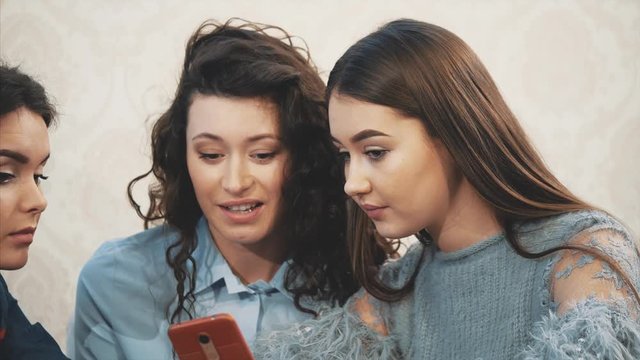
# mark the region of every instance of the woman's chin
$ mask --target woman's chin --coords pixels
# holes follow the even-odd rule
[[[0,270],[17,270],[25,266],[27,262],[28,258],[28,251],[21,251],[17,254],[5,254],[10,256],[0,256]]]
[[[409,237],[414,235],[421,229],[415,230],[408,228],[401,228],[397,226],[391,226],[387,224],[380,224],[374,223],[378,234],[388,239],[399,239]]]

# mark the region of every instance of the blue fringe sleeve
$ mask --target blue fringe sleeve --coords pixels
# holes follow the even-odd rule
[[[640,287],[640,254],[635,241],[622,225],[606,214],[588,213],[591,225],[570,236],[569,243],[591,249],[589,253],[579,249],[560,252],[552,262],[553,270],[548,278],[552,300],[548,314],[534,324],[531,334],[531,343],[522,355],[523,359],[599,359],[636,360],[640,359],[640,304],[634,292]]]
[[[564,360],[585,359],[601,359],[634,360],[640,359],[640,324],[620,304],[606,303],[594,298],[591,298],[573,308],[560,317],[553,312],[537,323],[532,333],[532,344],[522,353],[522,358],[526,360],[541,359],[560,359]]]
[[[329,308],[325,306],[316,319],[311,319],[295,325],[287,329],[258,335],[253,347],[254,356],[259,360],[291,359],[296,360],[308,359],[327,360],[383,360],[403,359],[399,349],[407,340],[400,341],[398,333],[389,328],[389,320],[404,321],[404,326],[408,327],[408,320],[404,319],[413,316],[408,312],[400,314],[396,312],[391,315],[389,304],[376,299],[361,288],[357,293],[352,296],[343,307]],[[390,286],[399,287],[405,284],[422,258],[423,250],[421,244],[413,244],[402,258],[390,261],[381,268],[380,275],[383,282]],[[382,335],[389,332],[392,335]]]
[[[321,314],[315,319],[305,321],[285,330],[271,332],[257,337],[253,348],[254,356],[259,360],[291,359],[296,360],[308,359],[327,360],[336,360],[359,359],[363,360],[388,359],[401,359],[396,347],[396,343],[391,336],[382,336],[370,328],[355,315],[349,311],[345,310],[345,308],[333,308]]]

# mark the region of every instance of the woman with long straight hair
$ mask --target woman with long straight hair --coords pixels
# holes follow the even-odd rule
[[[335,310],[323,319],[301,324],[294,331],[271,334],[257,348],[267,358],[327,358],[328,354],[337,358],[485,359],[636,359],[640,358],[640,258],[636,242],[618,220],[573,195],[545,166],[478,57],[460,38],[439,26],[403,18],[389,23],[352,45],[338,61],[330,75],[327,90],[330,130],[343,161],[346,180],[344,189],[356,205],[350,214],[350,249],[354,274],[364,287],[340,310]],[[417,234],[419,241],[402,259],[385,264],[377,274],[371,254],[376,245],[368,238],[371,222],[379,235],[392,239]],[[380,342],[393,342],[387,353],[367,352]],[[339,326],[341,335],[318,340],[318,335]],[[352,329],[360,329],[358,339],[349,338]]]

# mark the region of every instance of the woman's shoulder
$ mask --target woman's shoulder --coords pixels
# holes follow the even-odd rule
[[[636,240],[622,224],[612,216],[601,211],[578,211],[531,222],[524,227],[526,231],[521,233],[518,241],[530,251],[539,252],[547,250],[563,249],[559,251],[553,251],[550,256],[539,259],[540,281],[544,281],[549,291],[541,293],[551,298],[551,307],[562,313],[579,303],[595,298],[608,301],[612,299],[622,300],[628,304],[631,309],[640,304],[634,304],[634,289],[640,288],[640,253]]]
[[[583,211],[574,211],[539,219],[527,221],[516,225],[516,231],[519,237],[519,242],[533,252],[540,252],[550,248],[559,246],[574,242],[577,238],[605,232],[612,234],[622,238],[631,246],[633,242],[632,236],[622,223],[607,213],[599,210],[585,210]],[[591,243],[601,238],[591,236]]]
[[[570,246],[572,250],[556,253],[554,257],[550,257],[546,263],[549,270],[553,267],[554,278],[561,279],[567,279],[581,272],[576,269],[585,269],[591,265],[599,265],[597,272],[591,275],[600,278],[616,279],[618,289],[620,282],[617,272],[622,271],[631,279],[635,286],[640,286],[640,254],[637,241],[621,222],[605,212],[594,210],[572,212],[532,222],[523,226],[524,231],[520,233],[518,241],[530,251],[539,252],[563,246]]]
[[[565,214],[545,220],[541,231],[548,237],[551,232],[555,238],[555,246],[569,245],[572,249],[560,251],[546,261],[545,279],[548,289],[545,293],[550,297],[549,309],[536,324],[532,332],[532,343],[523,358],[538,358],[542,357],[567,358],[577,356],[579,352],[585,357],[597,355],[607,358],[637,358],[640,353],[640,298],[637,293],[640,283],[640,255],[636,241],[619,221],[602,211],[585,211]]]
[[[83,267],[80,274],[80,280],[103,280],[108,277],[133,276],[162,272],[166,269],[165,252],[169,245],[176,240],[179,235],[176,230],[167,225],[160,225],[126,237],[109,240],[100,245],[92,256]]]
[[[12,297],[2,276],[0,274],[0,358],[4,360],[6,354],[9,358],[30,358],[67,359],[64,355],[55,341],[47,331],[39,323],[31,324],[22,311],[18,304],[17,300]]]

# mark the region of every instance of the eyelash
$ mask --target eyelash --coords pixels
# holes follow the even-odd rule
[[[41,181],[46,180],[50,177],[42,174],[38,174],[34,175],[34,177],[35,183],[39,185]]]
[[[15,178],[15,176],[9,173],[0,172],[0,184],[4,184],[11,180],[13,178]]]
[[[265,163],[269,161],[275,157],[276,156],[276,152],[263,152],[259,153],[256,153],[252,155],[256,160],[262,163]]]
[[[375,161],[379,161],[383,159],[384,157],[388,152],[388,150],[379,149],[375,149],[373,150],[369,150],[365,151],[365,153],[371,160]]]
[[[8,173],[0,172],[0,185],[8,183],[10,181],[16,177],[15,175]],[[42,180],[47,180],[49,177],[42,174],[35,174],[33,177],[35,183],[38,185],[40,184]]]
[[[373,150],[368,150],[363,153],[372,161],[379,161],[383,159],[385,155],[390,151],[386,150],[380,149],[377,149]],[[344,151],[338,153],[338,157],[342,163],[346,163],[350,161],[350,155],[348,152]]]
[[[255,153],[250,156],[256,160],[261,163],[266,163],[272,159],[276,156],[277,152],[261,152],[259,153]],[[218,160],[224,156],[223,154],[213,153],[200,153],[200,158],[205,160],[212,161]]]
[[[223,156],[222,154],[214,153],[200,153],[199,156],[202,159],[211,161],[212,160],[217,160]]]

